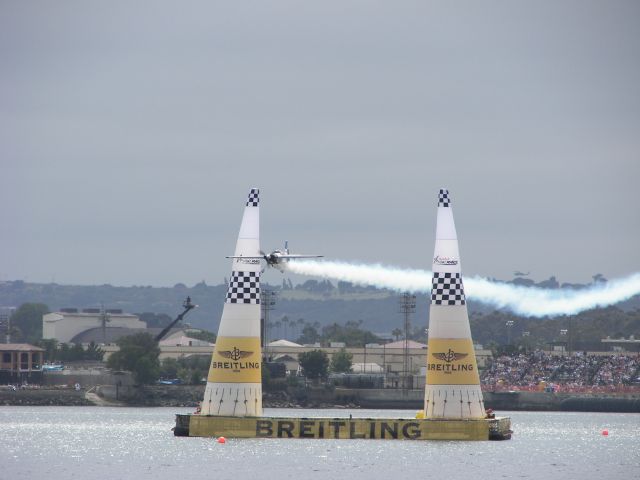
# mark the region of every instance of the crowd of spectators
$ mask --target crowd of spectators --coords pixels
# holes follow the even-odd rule
[[[640,354],[594,355],[579,352],[569,355],[556,355],[540,351],[524,354],[502,355],[493,359],[481,373],[481,382],[487,390],[501,390],[508,389],[521,390],[582,391],[619,391],[627,389],[640,389]]]

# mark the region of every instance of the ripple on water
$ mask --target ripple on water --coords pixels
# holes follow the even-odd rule
[[[3,478],[45,477],[53,471],[51,478],[80,478],[87,480],[110,478],[152,478],[156,480],[183,480],[216,477],[222,472],[234,479],[343,478],[354,480],[377,478],[404,478],[444,477],[450,480],[473,477],[552,479],[570,478],[595,479],[624,477],[633,478],[640,465],[639,432],[640,414],[551,413],[511,412],[515,433],[512,440],[503,442],[423,442],[367,440],[337,440],[229,439],[223,446],[211,439],[174,437],[171,431],[175,413],[188,413],[191,409],[159,408],[38,407],[0,407],[0,425],[4,447],[0,452]],[[370,417],[413,417],[414,411],[281,410],[267,409],[266,415],[321,417],[347,416]],[[609,437],[601,434],[604,428],[609,429]]]

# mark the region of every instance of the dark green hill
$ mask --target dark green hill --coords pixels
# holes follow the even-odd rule
[[[28,283],[20,281],[0,282],[0,307],[19,306],[25,303],[39,303],[47,305],[52,312],[66,307],[87,308],[96,307],[119,308],[128,313],[147,314],[144,318],[167,322],[181,312],[184,299],[189,295],[199,307],[186,318],[192,326],[216,332],[227,290],[226,285],[209,286],[202,282],[190,288],[180,283],[172,287],[156,287],[146,286],[118,287],[109,285],[85,286]],[[362,328],[377,333],[388,333],[403,326],[403,317],[399,309],[399,294],[369,287],[360,287],[341,282],[335,286],[327,281],[310,280],[295,287],[286,281],[280,286],[263,285],[263,290],[276,291],[277,301],[269,316],[271,326],[269,339],[281,338],[298,339],[305,325],[314,325],[318,328],[335,323],[360,322]],[[508,343],[524,345],[548,347],[549,342],[566,341],[575,349],[602,349],[600,339],[610,336],[614,338],[633,335],[640,339],[640,295],[613,307],[584,312],[578,315],[539,319],[518,317],[507,312],[498,312],[481,304],[469,302],[472,332],[477,343],[502,345]],[[411,336],[417,340],[425,340],[424,330],[428,327],[428,307],[427,296],[418,296],[416,312],[411,316]],[[553,278],[543,282],[548,286],[559,288]],[[570,334],[561,337],[559,332],[565,328]],[[579,284],[563,288],[582,288]],[[507,321],[515,322],[510,328],[506,326]]]

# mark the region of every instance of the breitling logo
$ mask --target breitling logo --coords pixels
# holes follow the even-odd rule
[[[452,363],[463,359],[469,355],[466,353],[458,353],[451,349],[448,349],[447,353],[441,352],[435,352],[431,354],[434,358],[443,363],[436,362],[427,364],[427,371],[440,372],[448,375],[457,372],[469,372],[474,370],[474,367],[472,363]]]
[[[235,372],[239,372],[243,370],[260,369],[260,361],[253,361],[249,360],[245,361],[240,361],[238,360],[247,359],[254,355],[254,351],[250,351],[240,350],[236,345],[230,350],[222,350],[216,353],[221,357],[230,360],[222,362],[212,361],[211,366],[212,369],[226,369]]]
[[[426,381],[430,385],[479,385],[479,381],[473,345],[471,339],[467,338],[435,338],[429,340]]]
[[[447,353],[431,353],[437,359],[450,363],[453,361],[461,360],[469,355],[465,353],[456,353],[450,348]]]
[[[260,337],[219,337],[214,350],[212,357],[208,379],[209,382],[234,383],[259,383],[261,378]]]
[[[234,346],[233,350],[220,351],[219,354],[220,356],[236,361],[240,359],[246,358],[252,355],[254,353],[251,351],[245,351],[241,350]]]

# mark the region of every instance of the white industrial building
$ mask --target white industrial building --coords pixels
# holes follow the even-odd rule
[[[147,326],[145,322],[141,321],[137,315],[125,313],[118,309],[111,309],[103,311],[96,308],[79,309],[73,308],[65,308],[60,311],[43,315],[43,339],[55,339],[62,343],[69,343],[79,334],[88,330],[98,328],[106,328],[110,329],[114,328],[139,329],[144,330]]]

